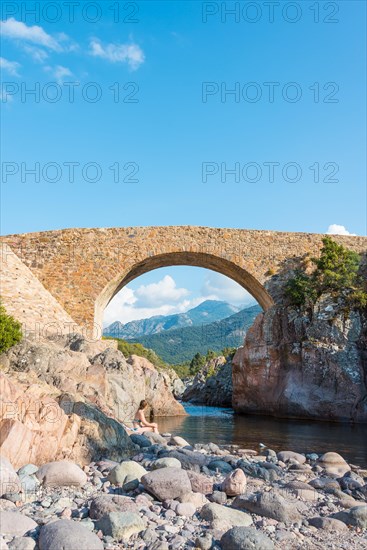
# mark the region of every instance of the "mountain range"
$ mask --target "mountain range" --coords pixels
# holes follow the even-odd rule
[[[170,364],[175,365],[191,360],[198,351],[205,356],[208,350],[219,351],[227,347],[238,347],[243,344],[244,337],[248,329],[253,323],[256,317],[261,311],[260,306],[256,304],[221,320],[206,324],[186,327],[163,331],[159,333],[140,337],[133,340],[140,343],[145,347],[153,350],[165,361]]]
[[[147,319],[135,320],[124,324],[117,320],[104,329],[104,335],[129,340],[136,339],[169,331],[186,327],[190,327],[209,324],[213,322],[218,321],[230,316],[235,313],[239,312],[241,308],[222,301],[214,300],[207,300],[184,313],[175,314],[166,316],[154,316]]]

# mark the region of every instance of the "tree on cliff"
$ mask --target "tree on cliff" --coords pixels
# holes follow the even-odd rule
[[[352,305],[363,308],[367,306],[367,292],[366,283],[363,279],[360,273],[361,267],[361,258],[359,254],[346,248],[332,240],[330,237],[324,237],[320,257],[310,259],[316,268],[310,276],[304,270],[300,269],[295,272],[294,277],[287,282],[285,290],[292,303],[297,306],[302,306],[314,303],[317,298],[326,292],[337,294],[344,293]]]
[[[198,373],[205,364],[206,360],[205,358],[200,352],[196,353],[192,360],[191,360],[189,368],[190,375],[194,375]]]
[[[11,316],[7,314],[5,309],[0,301],[0,354],[6,351],[21,340],[22,336],[21,328],[21,324],[17,321]]]

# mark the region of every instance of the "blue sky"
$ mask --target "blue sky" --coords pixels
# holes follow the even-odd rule
[[[257,12],[245,11],[247,2],[237,2],[241,11],[237,19],[220,11],[222,6],[230,8],[237,4],[193,1],[135,2],[125,11],[126,2],[98,1],[99,13],[88,7],[89,2],[80,2],[71,22],[67,8],[31,15],[24,10],[37,4],[45,6],[51,2],[4,2],[2,16],[2,194],[1,233],[5,234],[71,227],[162,225],[205,225],[293,231],[326,232],[331,225],[331,230],[366,235],[366,160],[365,1],[319,2],[319,22],[315,22],[314,2],[295,2],[299,13],[285,8],[288,2],[280,2],[271,23],[265,2],[255,2]],[[39,86],[39,102],[23,91]],[[40,181],[26,171],[38,164]],[[112,6],[119,5],[119,22],[115,24]],[[70,181],[70,163],[76,163],[74,181]],[[92,104],[89,94],[100,93],[100,100]],[[75,89],[75,102],[69,102],[69,89]],[[55,91],[61,95],[58,101],[50,102]],[[119,101],[114,102],[117,86],[121,92]],[[269,100],[269,89],[274,89],[274,101]],[[198,293],[204,281],[204,275],[196,286]],[[270,166],[274,166],[274,179],[270,178]],[[234,88],[237,95],[224,94]],[[236,175],[224,173],[235,168]]]

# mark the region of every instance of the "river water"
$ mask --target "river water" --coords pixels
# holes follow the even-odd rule
[[[367,468],[367,424],[354,425],[337,423],[280,419],[271,417],[248,415],[237,415],[230,409],[194,405],[183,403],[189,417],[162,417],[158,419],[159,430],[181,436],[193,444],[212,442],[219,444],[238,444],[243,448],[259,450],[259,442],[276,451],[285,450],[290,450],[303,453],[315,452],[319,454],[329,451],[339,452],[348,462]]]

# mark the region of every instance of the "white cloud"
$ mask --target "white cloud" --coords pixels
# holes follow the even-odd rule
[[[133,320],[148,318],[158,315],[168,315],[185,312],[190,309],[196,306],[204,300],[202,297],[191,300],[187,299],[174,303],[166,303],[153,306],[147,306],[139,305],[139,301],[135,294],[140,290],[138,289],[135,291],[126,286],[113,298],[104,311],[104,327],[117,320],[126,323]],[[145,288],[153,286],[148,284]]]
[[[58,83],[61,84],[65,81],[65,77],[69,77],[73,76],[73,75],[69,68],[59,65],[58,65],[54,67],[45,67],[46,71],[51,73]]]
[[[352,236],[356,236],[356,234],[352,233],[349,232],[345,227],[346,226],[336,224],[332,224],[328,226],[327,234],[346,235]]]
[[[60,51],[61,47],[58,41],[50,35],[44,31],[42,27],[36,25],[32,26],[28,26],[24,23],[13,18],[10,18],[5,21],[1,21],[0,24],[1,32],[2,36],[13,39],[30,42],[47,48],[56,51]]]
[[[145,57],[143,50],[138,45],[133,43],[129,44],[113,44],[113,43],[102,45],[100,41],[94,38],[90,43],[90,52],[92,56],[99,57],[107,60],[113,63],[127,63],[132,70],[137,70],[144,61]]]
[[[34,61],[41,63],[43,63],[49,56],[46,50],[43,49],[35,46],[25,45],[24,46],[24,50],[31,56]]]
[[[172,305],[172,303],[177,303],[185,297],[189,295],[190,291],[184,288],[177,288],[175,281],[170,275],[166,275],[157,283],[153,283],[146,285],[142,285],[134,292],[137,300],[136,305],[138,307],[159,307],[168,303]]]
[[[10,75],[15,76],[19,76],[18,71],[21,65],[17,62],[13,61],[10,61],[2,57],[0,57],[0,69],[9,73]]]
[[[251,294],[234,281],[218,273],[212,273],[206,276],[201,292],[205,299],[212,299],[224,301],[237,305],[255,303],[255,301]]]
[[[256,302],[248,292],[232,280],[218,273],[213,272],[207,275],[201,290],[201,296],[190,297],[191,292],[185,288],[178,288],[175,281],[170,275],[166,275],[156,283],[139,286],[135,291],[126,285],[111,301],[106,308],[104,314],[104,327],[117,320],[126,323],[133,320],[149,318],[158,315],[168,315],[185,312],[197,306],[205,300],[223,300],[235,305],[251,305]]]
[[[64,33],[59,33],[52,36],[45,31],[42,27],[37,25],[29,26],[24,23],[13,18],[8,19],[0,22],[0,29],[2,37],[14,40],[34,61],[42,63],[48,58],[50,52],[68,52],[75,51],[79,46],[74,42]]]

